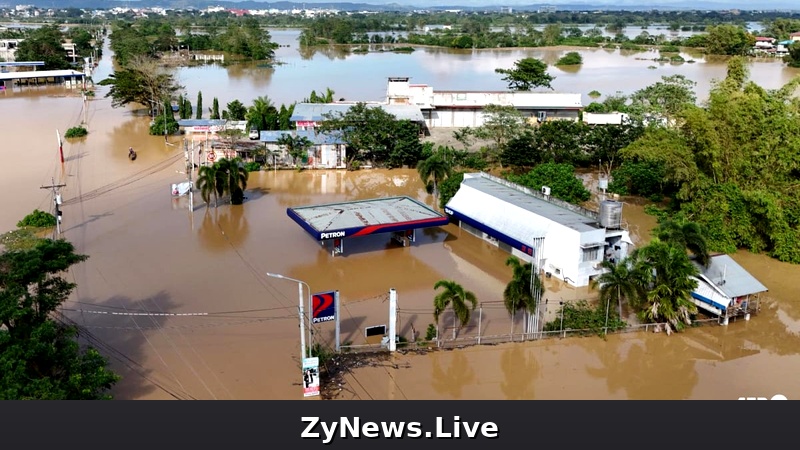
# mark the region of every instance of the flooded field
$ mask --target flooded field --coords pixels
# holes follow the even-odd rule
[[[64,237],[90,258],[67,274],[79,286],[62,312],[88,329],[124,378],[115,389],[116,398],[300,399],[299,348],[296,283],[267,277],[267,271],[306,281],[314,292],[339,289],[343,305],[342,342],[365,343],[363,327],[386,323],[388,290],[397,288],[401,334],[420,333],[432,322],[433,283],[451,278],[475,293],[485,307],[482,334],[507,334],[512,321],[498,303],[512,272],[504,264],[507,254],[452,225],[417,233],[418,243],[404,248],[382,235],[348,240],[344,256],[333,257],[285,214],[287,207],[406,194],[434,206],[414,170],[312,171],[265,171],[251,174],[244,206],[206,207],[196,195],[193,212],[185,199],[173,200],[169,184],[186,180],[181,139],[147,136],[148,118],[129,108],[113,109],[100,88],[97,98],[85,104],[78,95],[59,86],[0,94],[4,166],[0,180],[0,232],[14,229],[16,222],[35,208],[50,209],[51,193],[40,186],[63,182]],[[390,365],[355,370],[347,379],[341,398],[497,398],[501,399],[698,398],[736,398],[743,395],[800,397],[794,375],[800,368],[800,307],[795,290],[800,268],[744,252],[733,256],[770,289],[761,314],[749,321],[694,329],[679,335],[633,333],[607,337],[553,339],[531,343],[476,347],[418,355],[396,355]],[[643,213],[643,205],[627,202],[623,215],[637,242],[645,242],[655,220]],[[86,121],[90,135],[64,143],[66,163],[59,163],[56,133]],[[584,298],[589,292],[549,282],[547,297],[570,299]],[[227,91],[224,84],[204,91],[206,99]],[[292,87],[292,98],[302,98],[310,87]],[[127,160],[127,148],[132,146],[139,154],[137,161]],[[332,325],[319,325],[319,336],[331,335]],[[441,332],[451,333],[443,318]],[[469,326],[458,333],[475,333]]]

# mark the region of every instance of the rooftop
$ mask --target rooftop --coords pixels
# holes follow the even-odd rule
[[[404,234],[416,229],[447,225],[450,221],[448,217],[431,209],[422,203],[407,197],[390,197],[356,201],[299,207],[295,208],[287,208],[287,215],[318,241],[323,241],[393,232],[400,232]]]
[[[7,80],[37,78],[64,77],[72,76],[75,77],[85,77],[85,73],[73,70],[50,70],[48,71],[37,71],[15,72],[6,72],[0,73],[0,81]]]
[[[528,189],[483,173],[476,174],[465,174],[462,184],[509,204],[550,220],[564,226],[580,232],[594,231],[601,228],[598,223],[597,213],[550,197],[546,199]],[[480,203],[473,198],[469,203],[461,206],[462,212],[466,214],[481,209]],[[459,207],[453,205],[454,209]]]
[[[326,114],[337,113],[345,114],[357,103],[298,103],[295,107],[290,120],[295,122],[302,121],[310,121],[319,122],[325,120],[323,116]],[[386,104],[366,103],[367,107],[379,107],[388,113],[393,115],[399,120],[409,120],[415,122],[423,122],[424,118],[419,108],[413,105]]]
[[[520,108],[582,109],[582,95],[577,93],[528,92],[506,91],[448,91],[434,90],[432,102],[434,107],[448,106],[453,107],[483,107],[490,104],[505,106],[513,106]]]
[[[730,298],[734,298],[768,291],[768,289],[728,255],[717,255],[710,258],[711,261],[708,268],[697,265],[703,275]]]
[[[222,126],[226,125],[227,121],[223,119],[182,119],[177,121],[180,127],[190,127],[213,126]]]
[[[310,130],[269,130],[260,132],[260,141],[267,143],[276,143],[282,136],[287,135],[301,137],[305,137],[316,145],[322,145],[345,144],[340,135],[336,133],[321,133]]]

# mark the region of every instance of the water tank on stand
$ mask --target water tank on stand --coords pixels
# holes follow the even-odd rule
[[[601,176],[598,181],[598,188],[601,190],[606,191],[608,188],[609,181],[607,177]]]
[[[622,225],[622,203],[618,201],[605,200],[600,203],[599,220],[601,227],[608,229],[620,229]]]

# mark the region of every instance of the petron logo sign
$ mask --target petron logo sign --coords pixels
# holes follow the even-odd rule
[[[320,239],[342,238],[345,237],[346,233],[345,231],[339,231],[335,232],[325,232],[320,234]]]
[[[314,294],[312,300],[313,306],[312,323],[318,323],[331,321],[335,320],[336,310],[334,301],[335,297],[335,291]]]

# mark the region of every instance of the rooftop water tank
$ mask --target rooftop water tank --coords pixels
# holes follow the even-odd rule
[[[600,202],[599,221],[601,227],[608,229],[620,229],[622,225],[622,203],[618,201],[607,200]]]

